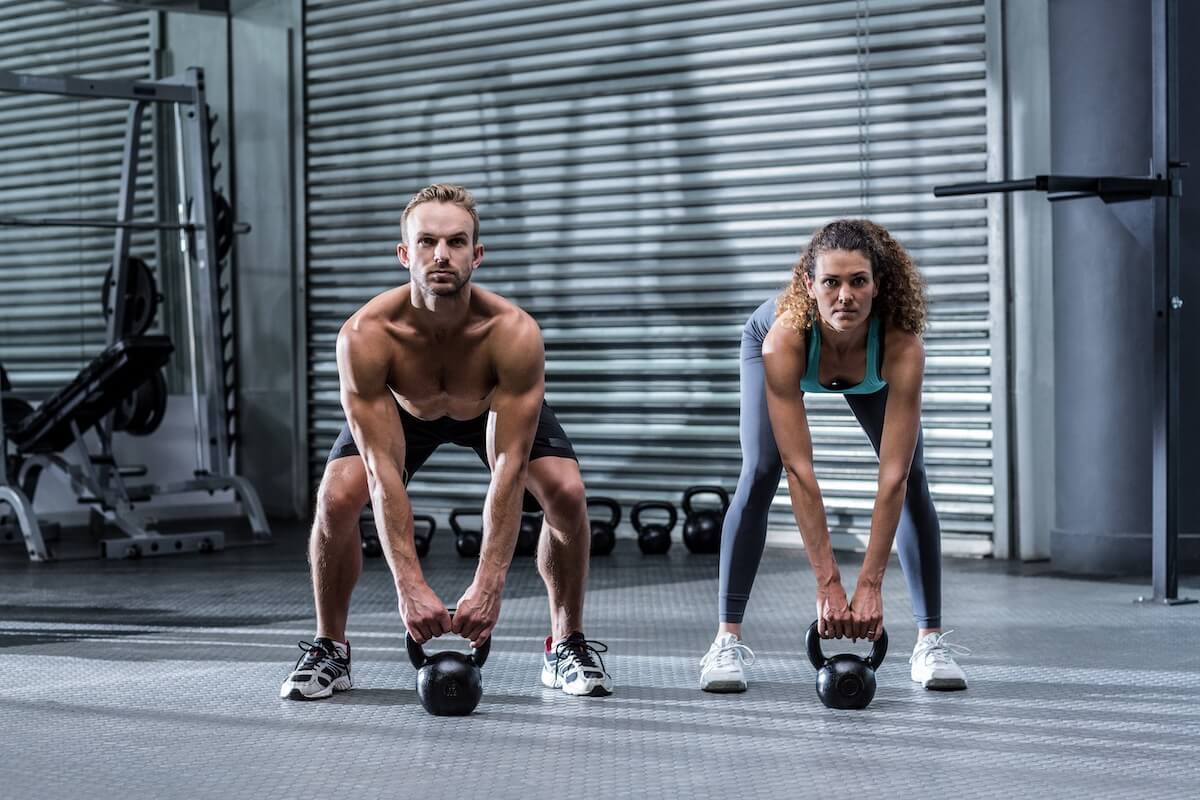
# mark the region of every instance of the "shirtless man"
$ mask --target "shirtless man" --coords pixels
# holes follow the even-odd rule
[[[590,538],[583,483],[571,443],[544,399],[544,349],[537,322],[514,304],[469,282],[484,257],[473,196],[460,186],[434,184],[415,194],[401,216],[402,240],[396,251],[412,282],[377,295],[344,323],[336,343],[341,399],[348,423],[333,446],[319,490],[309,552],[317,617],[317,633],[282,686],[281,698],[299,700],[321,699],[351,688],[350,647],[345,635],[351,593],[363,567],[357,518],[369,499],[406,628],[419,643],[451,631],[480,646],[493,633],[524,507],[546,512],[536,560],[549,594],[552,634],[546,640],[541,683],[572,695],[605,696],[613,687],[596,649],[581,632]],[[458,600],[453,618],[424,579],[413,540],[413,515],[405,484],[439,445],[448,442],[473,448],[492,472],[483,512],[483,542],[474,580]]]

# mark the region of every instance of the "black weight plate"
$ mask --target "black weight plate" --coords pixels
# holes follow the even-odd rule
[[[160,298],[153,272],[145,262],[139,258],[130,256],[127,261],[127,289],[125,293],[125,322],[123,336],[140,336],[150,328],[155,319]],[[115,281],[111,265],[105,274],[102,289],[102,301],[105,321],[111,317],[115,304]]]
[[[132,435],[145,436],[155,432],[161,424],[165,414],[167,399],[166,379],[161,370],[153,373],[150,378],[127,396],[115,410],[113,424],[114,430],[123,430]]]

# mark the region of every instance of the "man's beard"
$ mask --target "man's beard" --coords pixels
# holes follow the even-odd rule
[[[452,273],[451,283],[442,282],[433,284],[426,280],[421,287],[422,293],[429,296],[445,298],[448,297],[455,297],[463,293],[464,289],[469,281],[469,277],[461,277],[456,274]]]

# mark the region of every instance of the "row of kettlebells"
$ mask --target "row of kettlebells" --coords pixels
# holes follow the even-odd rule
[[[682,534],[683,543],[692,553],[719,553],[723,522],[730,503],[728,493],[720,486],[693,486],[684,491],[681,503],[685,516]],[[675,506],[668,502],[651,500],[636,503],[631,510],[630,519],[636,533],[639,549],[646,555],[664,554],[669,551],[678,516]],[[591,555],[609,555],[614,548],[622,511],[620,504],[614,498],[597,496],[587,499],[591,530]],[[478,557],[482,541],[482,509],[455,508],[450,511],[448,521],[454,533],[456,551],[463,557]],[[530,556],[536,553],[541,527],[541,514],[522,514],[515,550],[517,556]],[[437,527],[433,516],[416,514],[414,518],[414,540],[418,556],[424,558]],[[364,518],[363,553],[371,558],[382,555],[382,546],[369,521]],[[720,508],[697,508],[692,501],[701,495],[712,495],[720,501]],[[479,516],[480,524],[470,527],[461,520]],[[665,519],[658,521],[645,518],[658,512],[665,514]],[[595,509],[603,509],[604,514],[594,514]]]
[[[435,518],[431,516],[422,514],[414,514],[414,545],[419,558],[424,558],[429,551],[430,545],[437,527]],[[368,513],[360,518],[361,544],[364,556],[374,558],[382,556],[383,551],[381,542],[376,531],[373,518]]]
[[[730,502],[728,493],[720,486],[693,486],[684,491],[681,502],[684,513],[682,540],[687,549],[693,553],[714,554],[720,551],[722,527]],[[672,543],[672,533],[678,520],[678,514],[673,504],[663,501],[640,501],[631,508],[630,520],[637,535],[637,544],[644,554],[653,555],[664,554],[669,551]],[[700,495],[712,495],[720,501],[720,508],[697,508],[692,501]],[[661,522],[646,521],[645,515],[655,512],[665,513],[665,520]],[[595,549],[595,528],[593,522],[593,552]]]

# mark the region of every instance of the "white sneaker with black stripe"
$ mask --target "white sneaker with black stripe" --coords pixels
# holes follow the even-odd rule
[[[293,671],[283,683],[280,693],[281,699],[302,700],[315,700],[329,697],[336,691],[345,691],[352,688],[350,669],[350,648],[348,642],[344,643],[318,636],[313,642],[302,641],[297,645],[305,652],[298,660]]]
[[[561,688],[564,693],[575,696],[587,696],[598,697],[612,694],[613,682],[606,670],[599,654],[607,651],[607,646],[600,642],[588,641],[581,632],[576,632],[556,644],[550,636],[546,638],[541,683],[548,688]]]

